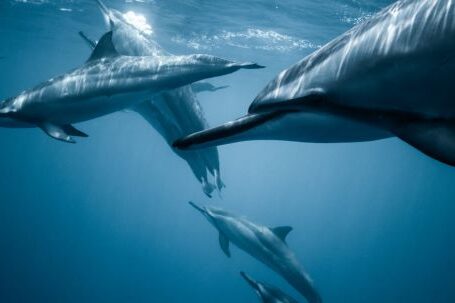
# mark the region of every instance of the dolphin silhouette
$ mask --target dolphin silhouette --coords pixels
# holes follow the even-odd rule
[[[186,86],[154,95],[131,109],[138,113],[159,132],[169,146],[177,139],[190,133],[200,131],[209,127],[202,108],[195,94],[202,91],[214,91],[225,87],[215,87],[207,83],[195,83],[190,86]],[[109,29],[113,32],[113,43],[120,55],[139,56],[170,56],[159,44],[155,42],[152,35],[148,34],[129,22],[121,12],[106,6],[103,2],[96,0]],[[212,191],[216,189],[221,190],[224,185],[221,177],[218,151],[216,147],[212,147],[195,151],[182,151],[171,147],[174,152],[188,163],[193,173],[201,184],[204,192],[207,196],[211,197]],[[81,36],[91,48],[95,48],[96,42],[88,38],[84,33],[80,32]],[[209,172],[214,178],[214,185],[209,180]]]
[[[267,284],[263,282],[256,281],[250,277],[250,276],[243,272],[240,272],[241,275],[246,281],[255,291],[263,303],[297,303],[297,301],[293,298],[274,286]]]
[[[321,298],[308,275],[304,271],[300,265],[295,255],[286,243],[286,237],[292,228],[288,226],[283,226],[272,228],[259,225],[220,209],[206,206],[202,207],[192,202],[188,203],[203,214],[208,220],[219,232],[219,243],[222,250],[229,258],[231,256],[229,244],[231,242],[241,249],[279,274],[291,285],[296,289],[311,303],[316,303],[323,302]]]
[[[158,58],[153,56],[143,56],[139,57],[119,55],[112,43],[112,32],[108,32],[101,38],[89,59],[83,66],[65,74],[49,80],[12,98],[0,102],[0,126],[13,127],[39,127],[52,138],[71,143],[75,143],[73,136],[87,137],[86,134],[76,129],[72,124],[85,121],[131,107],[142,102],[152,94],[190,84],[199,80],[228,74],[240,69],[258,68],[257,63],[238,63],[208,55],[170,56],[162,56]]]
[[[444,0],[403,0],[389,6],[362,24],[355,27],[282,72],[261,91],[252,103],[246,116],[218,127],[190,135],[175,142],[174,146],[184,149],[212,146],[247,140],[279,140],[324,143],[370,141],[396,136],[427,155],[451,166],[455,166],[455,92],[452,79],[455,72],[455,2]]]

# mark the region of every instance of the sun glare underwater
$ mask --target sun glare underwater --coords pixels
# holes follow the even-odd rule
[[[455,135],[455,93],[452,82],[455,71],[455,2],[448,0],[227,0],[0,0],[0,303],[44,302],[230,302],[371,302],[455,302]]]

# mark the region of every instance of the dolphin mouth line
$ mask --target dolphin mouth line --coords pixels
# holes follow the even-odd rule
[[[241,271],[240,274],[245,280],[248,284],[250,284],[253,288],[257,289],[257,284],[252,278],[248,276],[245,272]]]
[[[202,213],[205,213],[205,209],[204,209],[193,202],[191,201],[188,202],[188,203],[197,210]]]

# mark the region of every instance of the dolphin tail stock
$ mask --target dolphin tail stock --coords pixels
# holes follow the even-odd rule
[[[323,303],[322,298],[316,288],[315,288],[311,279],[306,273],[302,272],[297,272],[289,276],[283,275],[286,281],[296,289],[302,296],[306,298],[309,303]]]
[[[276,118],[282,115],[282,112],[270,112],[272,113],[249,114],[236,120],[228,122],[222,125],[206,130],[194,133],[174,141],[173,146],[180,149],[196,149],[227,144],[242,141],[256,139],[260,136],[261,131],[259,127],[266,122]]]

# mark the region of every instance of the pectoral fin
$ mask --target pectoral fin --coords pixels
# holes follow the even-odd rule
[[[43,123],[38,126],[45,132],[45,133],[51,137],[60,141],[61,141],[69,143],[76,143],[70,135],[65,131],[64,127],[60,126],[50,123]]]
[[[392,132],[401,139],[427,155],[439,161],[452,166],[455,166],[455,121],[437,119],[439,120],[419,120],[408,122],[399,123],[392,128]]]
[[[66,125],[62,126],[62,128],[65,132],[66,133],[71,136],[82,137],[87,137],[89,136],[85,133],[77,129],[73,126],[68,124],[69,125]]]
[[[230,253],[229,245],[229,241],[227,237],[224,234],[220,233],[219,234],[219,240],[220,246],[222,250],[225,254],[226,256],[230,258],[231,254]]]

